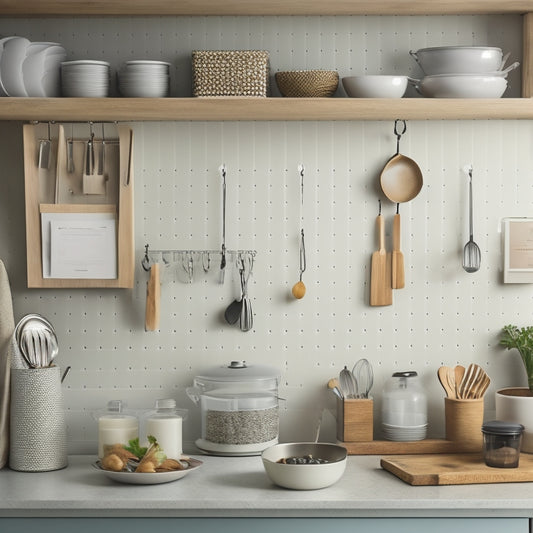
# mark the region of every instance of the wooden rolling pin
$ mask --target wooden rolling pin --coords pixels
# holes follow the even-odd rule
[[[145,331],[154,331],[159,328],[160,318],[160,297],[161,293],[160,280],[160,271],[158,263],[153,263],[150,268],[150,277],[147,286],[146,308],[145,323]]]

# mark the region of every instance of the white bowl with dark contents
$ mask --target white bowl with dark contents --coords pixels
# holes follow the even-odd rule
[[[332,485],[340,479],[345,471],[347,459],[347,451],[343,446],[327,443],[303,442],[301,443],[285,443],[272,446],[262,452],[262,461],[266,472],[271,481],[280,486],[286,488],[300,490],[312,490],[324,488]]]

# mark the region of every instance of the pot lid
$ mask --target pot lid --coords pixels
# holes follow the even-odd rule
[[[213,368],[196,377],[196,379],[204,381],[230,382],[255,381],[259,381],[277,379],[280,377],[280,372],[276,368],[264,365],[247,365],[245,361],[232,361],[228,364],[223,366]]]
[[[486,433],[500,435],[520,435],[524,429],[523,424],[501,421],[496,420],[484,423],[481,428],[483,433]]]

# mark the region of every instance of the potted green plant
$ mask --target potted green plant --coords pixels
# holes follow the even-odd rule
[[[500,344],[509,350],[516,349],[520,354],[527,377],[528,387],[511,387],[498,390],[495,397],[496,409],[496,418],[504,421],[522,423],[525,428],[522,443],[522,451],[533,454],[533,326],[519,328],[513,325],[508,325],[503,328]]]

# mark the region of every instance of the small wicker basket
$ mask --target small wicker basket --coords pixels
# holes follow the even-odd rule
[[[268,51],[254,50],[231,50],[227,51],[213,50],[198,50],[192,52],[193,84],[193,96],[197,97],[206,96],[224,96],[228,97],[239,96],[264,97],[268,96],[270,84],[269,55]]]
[[[294,71],[283,71],[275,73],[275,79],[281,94],[286,97],[331,97],[337,89],[339,81],[339,76],[337,71],[323,70],[298,70]]]

